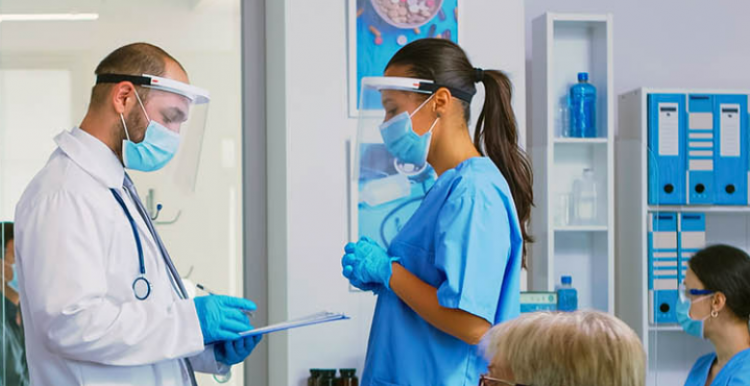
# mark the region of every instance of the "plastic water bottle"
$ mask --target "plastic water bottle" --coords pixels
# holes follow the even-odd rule
[[[578,303],[577,290],[572,287],[572,276],[561,276],[561,285],[557,287],[558,299],[558,311],[565,311],[567,312],[576,311],[578,307]]]
[[[578,74],[578,84],[571,87],[569,96],[570,104],[569,108],[570,116],[570,128],[569,132],[571,137],[586,138],[597,137],[596,122],[596,88],[592,85],[588,83],[589,78],[589,74],[584,71]]]
[[[573,222],[578,225],[592,225],[596,223],[598,217],[597,210],[597,192],[593,169],[587,168],[583,170],[583,178],[575,181],[573,188],[574,201]]]

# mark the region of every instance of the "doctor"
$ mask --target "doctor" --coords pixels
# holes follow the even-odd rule
[[[750,328],[749,324],[750,312],[750,257],[742,250],[726,245],[714,245],[697,252],[689,261],[689,265],[680,294],[680,301],[677,306],[677,317],[685,332],[696,337],[709,340],[716,351],[698,359],[688,376],[685,386],[750,386]]]
[[[16,209],[15,245],[31,385],[196,385],[193,370],[225,375],[231,366],[244,360],[257,343],[257,338],[241,338],[237,333],[251,328],[244,311],[256,309],[250,300],[223,296],[209,296],[190,299],[168,254],[143,206],[125,169],[148,171],[159,170],[173,157],[181,140],[181,128],[193,105],[208,104],[208,93],[189,84],[186,72],[176,60],[159,48],[149,44],[137,43],[119,48],[106,57],[96,69],[97,80],[88,111],[80,126],[58,135],[55,140],[58,145],[48,162],[26,189]]]

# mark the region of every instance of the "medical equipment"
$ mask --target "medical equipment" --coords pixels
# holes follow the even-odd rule
[[[228,366],[232,366],[242,362],[249,356],[260,341],[263,335],[255,335],[246,337],[232,341],[224,341],[216,344],[215,353],[217,361]]]
[[[203,336],[204,342],[207,345],[214,342],[238,339],[241,335],[240,333],[252,330],[249,320],[242,310],[254,310],[258,307],[250,300],[222,295],[210,295],[208,296],[200,296],[193,299]]]
[[[426,164],[432,135],[432,131],[441,117],[436,116],[428,130],[424,133],[420,134],[414,130],[412,118],[432,99],[432,95],[423,102],[412,112],[404,111],[382,123],[379,127],[384,143],[389,152],[401,163],[413,165],[418,168],[422,167]],[[384,91],[384,98],[388,98]]]
[[[199,283],[195,285],[198,289],[199,289],[211,295],[217,295],[217,293],[209,289],[203,285]],[[255,313],[252,311],[246,310],[242,310],[246,315],[247,317],[251,319],[254,317]]]
[[[139,267],[139,276],[133,281],[132,286],[135,297],[139,300],[143,300],[147,299],[151,292],[151,284],[145,276],[146,272],[144,259],[143,248],[138,232],[135,221],[126,206],[125,203],[115,189],[110,189],[114,197],[125,213],[131,227],[135,241],[138,253]]]
[[[694,319],[690,314],[692,303],[696,303],[711,298],[707,297],[715,292],[714,291],[702,289],[687,289],[682,283],[679,288],[679,300],[676,307],[676,316],[677,320],[687,334],[700,338],[705,339],[704,331],[705,321],[711,316],[711,312],[700,319]]]
[[[392,273],[392,263],[400,261],[400,257],[393,257],[389,256],[386,250],[376,243],[367,237],[363,237],[358,243],[348,243],[345,247],[346,255],[342,258],[343,274],[348,279],[352,285],[363,284],[374,284],[383,285],[385,288],[390,289],[389,284]]]
[[[179,133],[180,143],[173,160],[161,170],[155,172],[167,185],[175,187],[179,193],[189,194],[194,192],[203,139],[205,131],[210,97],[208,91],[189,84],[172,79],[151,75],[102,74],[97,76],[96,84],[108,84],[126,82],[149,89],[148,101],[144,101],[147,106],[151,103],[158,103],[165,107],[158,111],[159,117],[150,117],[174,131]]]
[[[151,119],[148,114],[144,106],[138,93],[135,93],[136,97],[148,123],[143,140],[137,143],[131,141],[126,122],[122,113],[120,115],[121,121],[126,137],[122,142],[122,154],[124,166],[129,169],[150,172],[158,170],[164,167],[174,156],[178,150],[181,138],[179,134],[166,127],[159,122]]]

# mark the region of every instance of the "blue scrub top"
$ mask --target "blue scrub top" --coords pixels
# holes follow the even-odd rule
[[[400,263],[410,272],[437,289],[439,303],[444,307],[464,310],[495,324],[517,317],[520,313],[520,275],[523,243],[515,206],[506,180],[489,158],[479,157],[467,160],[441,175],[413,216],[390,244],[389,255],[401,257]],[[488,367],[475,346],[470,345],[435,328],[417,314],[391,291],[383,291],[378,298],[371,331],[362,381],[362,386],[475,386]]]
[[[746,349],[738,353],[730,359],[728,363],[722,368],[710,386],[750,386],[750,349]],[[716,353],[710,353],[698,359],[688,376],[685,386],[705,386],[712,365],[716,359]]]

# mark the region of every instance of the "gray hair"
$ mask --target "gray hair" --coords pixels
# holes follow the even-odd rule
[[[485,335],[482,345],[485,355],[493,368],[511,370],[515,382],[532,385],[557,386],[645,386],[645,353],[641,342],[633,330],[622,321],[608,314],[594,311],[579,311],[570,313],[554,313],[542,312],[525,314],[514,320],[495,326]]]

